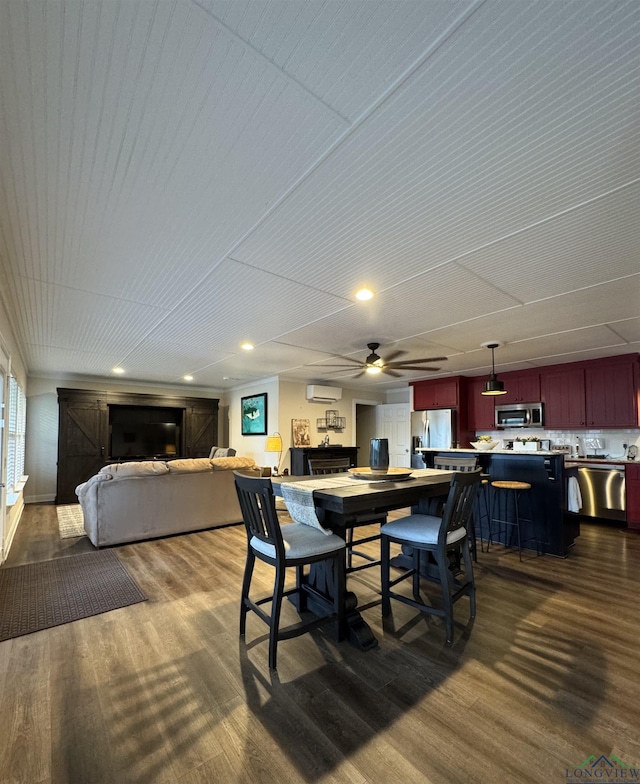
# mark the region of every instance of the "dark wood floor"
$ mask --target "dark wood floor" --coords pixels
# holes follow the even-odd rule
[[[395,633],[382,631],[379,605],[363,612],[381,642],[377,649],[364,654],[319,632],[280,644],[278,678],[268,677],[265,627],[250,615],[246,650],[237,637],[238,599],[244,556],[244,529],[236,527],[117,547],[116,552],[149,597],[149,602],[0,643],[0,781],[30,783],[221,782],[327,782],[384,784],[424,782],[560,784],[567,768],[578,766],[593,754],[616,755],[628,765],[640,766],[640,633],[640,536],[619,528],[586,524],[569,559],[530,558],[520,565],[517,554],[500,549],[478,556],[478,618],[470,628],[466,598],[456,604],[456,639],[447,649],[440,621],[415,617],[411,608],[394,603]],[[59,540],[54,506],[27,506],[5,567],[92,550],[88,540]],[[374,600],[378,571],[372,568],[349,580],[363,602]],[[265,590],[270,587],[271,571],[259,564],[258,576]]]

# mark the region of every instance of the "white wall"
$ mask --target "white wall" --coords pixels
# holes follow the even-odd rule
[[[279,388],[278,377],[270,377],[252,383],[243,385],[226,392],[222,401],[228,409],[229,446],[235,449],[238,455],[253,458],[257,464],[262,466],[275,465],[276,454],[264,452],[267,435],[257,435],[243,436],[241,432],[241,397],[267,393],[267,434],[271,434],[278,430]]]
[[[390,390],[386,394],[386,398],[385,402],[390,404],[397,403],[407,403],[411,402],[410,397],[411,388],[407,385],[406,387]]]
[[[241,397],[267,392],[268,435],[279,431],[283,441],[283,450],[280,469],[290,468],[290,448],[292,444],[292,419],[310,419],[311,445],[319,445],[328,432],[330,443],[345,446],[355,446],[355,401],[363,398],[363,392],[343,388],[342,399],[331,404],[306,401],[306,382],[293,382],[272,377],[253,383],[244,385],[226,393],[222,402],[229,407],[229,445],[237,450],[239,455],[251,457],[261,466],[276,466],[277,454],[264,452],[266,436],[241,436],[240,405]],[[317,420],[324,418],[327,409],[336,410],[346,419],[346,428],[341,432],[332,431],[320,432],[317,428]],[[374,402],[385,403],[385,393],[366,393],[366,399]]]

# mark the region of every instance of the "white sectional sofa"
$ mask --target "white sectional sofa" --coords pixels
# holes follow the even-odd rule
[[[83,511],[85,530],[92,543],[98,547],[159,537],[236,523],[242,520],[234,483],[233,469],[249,470],[255,468],[254,460],[242,457],[224,457],[123,463],[106,466],[75,490]]]

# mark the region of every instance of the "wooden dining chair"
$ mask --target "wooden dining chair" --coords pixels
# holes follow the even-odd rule
[[[269,669],[277,669],[277,642],[301,635],[329,622],[337,621],[339,641],[345,637],[345,542],[335,534],[327,535],[315,528],[301,523],[292,523],[281,526],[276,513],[273,490],[270,478],[255,477],[234,471],[236,489],[247,536],[247,555],[241,594],[240,621],[240,636],[245,637],[247,612],[251,609],[269,628]],[[334,601],[333,614],[280,629],[280,617],[283,597],[303,592],[303,570],[306,565],[327,560],[332,562],[328,575],[333,578],[332,593]],[[276,568],[273,594],[257,600],[250,598],[251,582],[256,558]],[[297,569],[297,583],[295,588],[284,591],[285,572],[290,566]],[[271,613],[266,613],[261,607],[267,602],[271,602]]]
[[[354,527],[349,527],[346,532],[347,561],[346,568],[347,574],[380,565],[380,558],[369,554],[353,547],[381,539],[379,532],[365,537],[354,538]],[[351,466],[350,461],[344,458],[325,459],[321,458],[309,458],[308,463],[310,475],[323,475],[347,472]],[[353,526],[358,527],[368,525],[383,525],[387,519],[386,513],[363,513],[356,516]],[[353,556],[361,558],[366,562],[353,566]]]
[[[444,470],[458,472],[468,472],[475,471],[478,465],[476,456],[467,457],[454,454],[443,454],[434,456],[434,468]],[[477,542],[475,518],[477,512],[479,515],[478,505],[482,483],[478,494],[478,498],[474,506],[474,513],[471,518],[467,527],[472,556],[474,561],[477,562]],[[488,503],[485,497],[485,504]]]
[[[470,617],[474,619],[476,612],[475,583],[467,529],[471,518],[480,480],[481,469],[471,472],[456,472],[453,477],[442,517],[420,514],[414,514],[386,523],[381,529],[382,616],[389,616],[391,612],[390,598],[406,604],[423,612],[445,618],[447,644],[451,644],[453,637],[453,605],[461,597],[467,595],[470,600]],[[413,556],[412,568],[393,581],[390,577],[390,542],[410,546]],[[432,580],[440,584],[442,597],[440,608],[422,600],[420,590],[421,578]],[[460,551],[465,570],[454,574],[448,557],[454,549]],[[436,574],[421,569],[421,555],[424,551],[432,556],[436,565]],[[412,577],[412,597],[391,590],[399,583]]]

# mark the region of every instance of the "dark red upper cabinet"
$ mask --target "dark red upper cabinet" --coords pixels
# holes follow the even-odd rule
[[[544,404],[544,427],[549,428],[586,428],[585,379],[585,372],[583,368],[567,367],[558,366],[557,368],[547,370],[543,372],[541,381],[542,397]]]
[[[517,372],[498,374],[498,378],[503,382],[507,393],[496,398],[496,405],[518,403],[528,403],[539,402],[541,398],[541,393],[540,374],[538,371],[532,372],[527,371],[525,372]]]
[[[637,365],[626,356],[620,359],[612,358],[605,361],[599,361],[585,367],[586,420],[589,427],[638,427],[637,374]]]
[[[487,377],[482,377],[469,379],[467,385],[467,401],[468,423],[469,429],[474,431],[483,430],[491,430],[495,429],[495,417],[494,404],[495,400],[501,400],[506,396],[501,396],[497,398],[481,395]]]
[[[459,377],[449,377],[451,378],[436,379],[432,381],[421,381],[413,383],[413,404],[414,410],[422,410],[442,408],[457,408],[459,401]]]
[[[634,354],[542,369],[542,394],[545,405],[545,426],[549,428],[562,427],[595,427],[599,428],[622,427],[638,427],[638,354]]]

